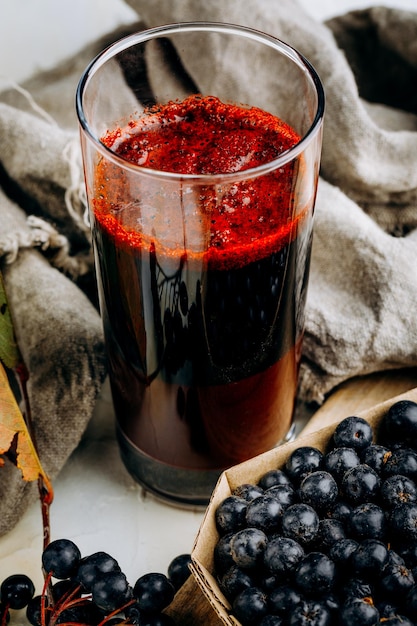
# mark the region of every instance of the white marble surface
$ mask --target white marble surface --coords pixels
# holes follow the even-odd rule
[[[178,554],[190,551],[204,513],[178,509],[157,501],[135,484],[122,465],[113,433],[113,419],[109,392],[105,388],[94,417],[81,444],[66,465],[54,485],[55,499],[51,509],[52,538],[67,537],[76,541],[84,555],[100,550],[107,550],[116,558],[132,583],[142,574],[149,571],[165,571],[171,559]],[[133,13],[119,0],[100,0],[100,14],[95,0],[50,0],[2,0],[0,27],[0,74],[17,81],[22,80],[35,70],[45,68],[81,47],[84,43],[120,23],[132,19]],[[39,589],[42,582],[40,563],[42,543],[42,526],[39,505],[33,505],[26,513],[15,528],[0,540],[0,581],[10,574],[25,573],[32,577]],[[402,8],[417,10],[417,0],[393,0],[389,2],[370,2],[355,0],[303,0],[306,10],[319,19],[372,4],[386,4]],[[57,45],[57,32],[51,31],[49,19],[52,10],[56,24],[65,24],[65,46]],[[22,9],[27,11],[28,19],[22,20]],[[26,35],[25,28],[36,32]]]

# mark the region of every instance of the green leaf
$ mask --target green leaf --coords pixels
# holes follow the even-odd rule
[[[20,353],[16,343],[10,311],[7,300],[4,282],[0,271],[0,360],[7,368],[12,369],[17,366],[20,361]]]

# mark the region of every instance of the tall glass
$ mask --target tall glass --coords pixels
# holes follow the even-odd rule
[[[266,451],[291,437],[302,343],[315,200],[320,158],[324,97],[320,81],[311,65],[295,50],[275,38],[247,28],[217,23],[189,23],[169,25],[134,34],[115,43],[94,59],[81,78],[76,97],[100,299],[119,442],[123,461],[135,479],[160,497],[181,505],[206,505],[221,470]],[[204,123],[200,115],[202,105],[215,113]]]

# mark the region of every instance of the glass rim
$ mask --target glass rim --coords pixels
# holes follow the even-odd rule
[[[132,33],[119,39],[108,46],[94,57],[83,72],[76,88],[75,107],[80,127],[86,136],[104,156],[126,169],[163,180],[200,182],[204,184],[251,178],[266,174],[281,167],[301,154],[320,131],[323,123],[325,104],[325,93],[320,77],[311,63],[296,49],[282,40],[262,31],[248,27],[231,23],[203,21],[168,23],[167,24]],[[263,43],[283,54],[294,62],[305,72],[315,89],[317,98],[316,112],[310,126],[297,143],[274,159],[257,166],[236,172],[228,172],[212,174],[188,174],[155,169],[138,165],[128,161],[107,147],[93,131],[84,113],[84,95],[91,79],[102,66],[121,52],[134,45],[180,32],[190,31],[231,33]]]

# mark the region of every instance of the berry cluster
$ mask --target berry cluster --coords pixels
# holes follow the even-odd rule
[[[214,550],[215,573],[221,589],[230,602],[232,614],[245,626],[373,626],[381,623],[387,626],[410,626],[417,623],[417,402],[402,400],[394,403],[384,416],[377,433],[366,420],[352,415],[337,425],[325,451],[304,445],[293,451],[282,468],[269,470],[256,484],[243,484],[217,506],[215,516],[219,537]]]
[[[191,558],[189,554],[182,554],[173,559],[168,566],[167,575],[160,573],[150,573],[140,576],[132,588],[128,582],[117,561],[106,552],[97,552],[82,558],[79,548],[73,541],[66,539],[59,539],[50,543],[42,552],[42,566],[45,576],[45,585],[41,595],[35,595],[35,586],[28,576],[20,574],[10,576],[3,581],[0,588],[1,626],[7,624],[10,619],[10,609],[19,610],[26,609],[26,616],[31,626],[51,626],[68,624],[77,625],[106,626],[118,624],[130,624],[136,626],[175,626],[174,620],[164,612],[173,599],[176,592],[189,576],[189,565]]]

